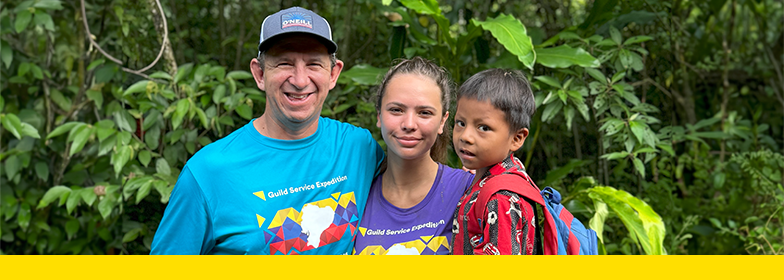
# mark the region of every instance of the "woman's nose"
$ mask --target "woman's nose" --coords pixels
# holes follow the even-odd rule
[[[415,116],[414,116],[410,114],[406,114],[403,118],[402,122],[401,123],[401,128],[405,131],[412,131],[416,130],[416,127]]]

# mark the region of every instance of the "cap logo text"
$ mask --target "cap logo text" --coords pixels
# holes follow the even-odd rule
[[[282,15],[282,27],[283,29],[296,26],[309,28],[312,29],[312,17],[303,13],[297,12],[293,12],[295,13],[290,13]]]

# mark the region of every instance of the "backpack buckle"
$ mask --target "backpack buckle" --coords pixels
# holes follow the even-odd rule
[[[546,198],[549,201],[556,204],[560,204],[561,200],[561,196],[559,192],[556,190],[548,186],[544,188],[541,192],[542,196]]]

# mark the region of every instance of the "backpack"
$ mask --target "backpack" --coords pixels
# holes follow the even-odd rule
[[[479,193],[474,209],[485,209],[492,195],[501,190],[507,190],[518,194],[542,206],[544,213],[543,250],[545,255],[598,255],[597,235],[595,231],[587,228],[566,209],[560,203],[562,195],[556,190],[547,186],[542,192],[522,170],[515,172],[506,172],[486,179],[493,180],[493,184],[486,184]],[[499,175],[514,174],[518,176],[499,176]]]

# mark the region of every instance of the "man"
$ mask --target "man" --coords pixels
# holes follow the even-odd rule
[[[343,67],[343,62],[335,58],[336,44],[332,41],[329,24],[324,18],[304,8],[292,7],[269,16],[262,23],[258,58],[251,61],[250,68],[259,89],[266,92],[266,107],[262,115],[224,138],[205,147],[193,156],[182,170],[152,245],[152,254],[345,254],[351,252],[356,228],[363,212],[371,181],[384,156],[382,150],[367,130],[319,116],[329,90],[333,88]]]

